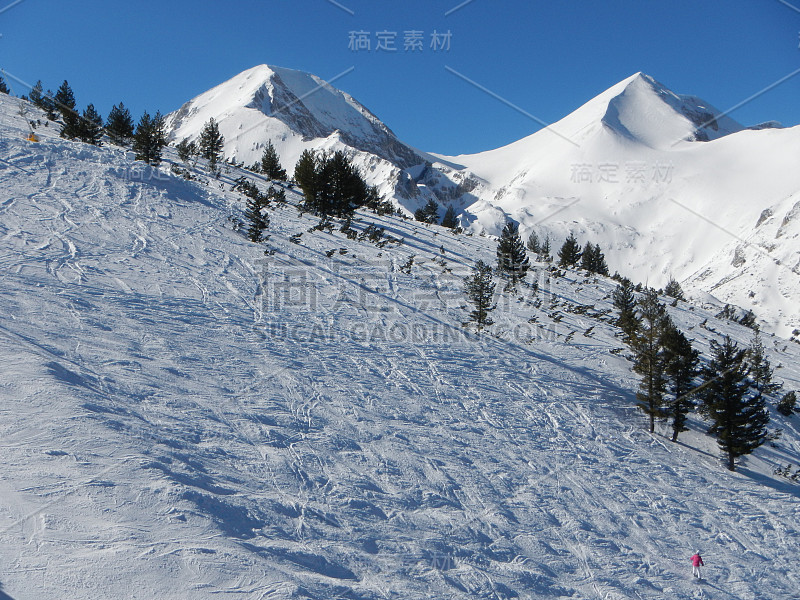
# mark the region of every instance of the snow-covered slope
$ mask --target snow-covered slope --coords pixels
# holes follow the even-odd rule
[[[535,230],[542,237],[549,234],[557,247],[570,230],[581,240],[601,243],[613,268],[634,279],[661,286],[672,276],[680,280],[691,293],[711,293],[726,302],[753,309],[769,329],[786,335],[800,324],[800,282],[795,268],[800,258],[800,242],[792,235],[775,236],[775,228],[757,227],[762,214],[772,214],[773,222],[790,224],[794,219],[792,198],[800,191],[800,171],[795,167],[800,153],[800,128],[748,130],[697,98],[677,95],[641,72],[614,86],[557,123],[507,147],[474,155],[442,158],[441,171],[472,182],[458,201],[472,230],[498,234],[508,216],[521,223],[523,236]]]
[[[347,94],[333,87],[314,75],[294,70],[264,65],[259,65],[242,73],[189,101],[166,118],[171,140],[198,139],[203,127],[211,117],[216,120],[225,139],[224,153],[227,158],[250,165],[259,160],[268,141],[272,141],[287,171],[291,173],[303,150],[310,149],[330,151],[345,150],[373,184],[377,184],[385,195],[405,197],[416,193],[408,177],[401,170],[423,163],[424,159],[396,138],[392,131],[368,110]]]
[[[798,419],[776,421],[784,436],[744,461],[736,474],[726,472],[696,416],[678,445],[644,431],[644,421],[633,408],[634,381],[609,318],[612,283],[571,273],[558,277],[538,265],[518,294],[499,294],[496,323],[481,337],[467,332],[461,279],[477,258],[492,261],[495,245],[488,237],[449,234],[442,229],[363,212],[353,226],[361,230],[373,223],[398,240],[381,246],[313,228],[317,220],[289,205],[273,208],[268,244],[253,245],[234,224],[242,218],[243,200],[229,188],[238,171],[194,182],[144,168],[115,147],[96,148],[55,138],[53,127],[41,128],[42,142],[30,144],[15,102],[0,94],[0,363],[0,437],[3,453],[0,495],[0,598],[120,598],[375,599],[391,598],[796,599],[800,545],[800,485],[773,474],[774,466],[800,463]],[[702,350],[725,333],[746,344],[750,331],[710,316],[720,308],[678,304],[669,312]],[[800,387],[799,345],[767,336],[769,354],[788,390]],[[688,557],[699,547],[707,560],[706,583],[690,580]]]

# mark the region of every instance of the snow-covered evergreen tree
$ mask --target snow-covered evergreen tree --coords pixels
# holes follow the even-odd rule
[[[759,332],[757,330],[752,338],[746,357],[748,365],[750,369],[750,378],[757,395],[762,396],[770,396],[776,393],[781,389],[782,385],[774,381],[774,371],[768,358]]]
[[[617,286],[612,294],[612,299],[614,306],[621,312],[616,321],[616,325],[621,329],[625,338],[629,342],[635,335],[639,326],[639,319],[636,313],[636,299],[632,282],[628,278],[624,278]]]
[[[716,436],[720,448],[726,457],[727,467],[731,471],[735,470],[736,458],[750,453],[766,441],[766,428],[769,420],[764,397],[759,394],[748,395],[750,384],[748,377],[749,369],[746,360],[746,350],[739,349],[736,343],[727,335],[722,343],[712,340],[711,345],[712,356],[703,372],[704,384],[703,391],[703,412],[713,421],[708,432]]]
[[[682,289],[678,281],[671,277],[664,289],[664,294],[673,298],[680,300],[686,300]]]
[[[558,252],[559,260],[559,265],[563,267],[571,267],[575,265],[580,261],[582,254],[579,244],[573,233],[571,232]]]
[[[304,195],[305,201],[305,207],[309,210],[316,211],[317,177],[318,159],[313,151],[307,149],[303,151],[295,167],[294,178]]]
[[[656,419],[664,416],[663,404],[666,388],[665,365],[665,352],[662,339],[665,331],[671,324],[665,308],[659,301],[656,291],[649,288],[638,302],[640,322],[637,332],[631,339],[631,345],[635,356],[633,370],[642,377],[637,395],[638,407],[649,417],[649,432],[654,433]]]
[[[492,304],[496,284],[493,282],[492,270],[491,266],[480,260],[474,265],[472,275],[465,278],[465,291],[474,308],[469,314],[469,320],[476,323],[479,330],[493,322],[488,314],[497,306]]]
[[[206,123],[200,135],[199,144],[200,155],[207,160],[210,172],[216,171],[217,164],[221,158],[221,154],[224,143],[224,136],[220,133],[218,125],[212,116]]]
[[[257,243],[263,241],[264,232],[269,226],[270,222],[265,203],[260,197],[249,197],[246,204],[245,217],[251,222],[248,231],[248,236],[250,240]]]
[[[415,211],[414,216],[416,220],[422,222],[430,224],[438,224],[439,220],[438,216],[439,206],[433,199],[429,199],[425,206]]]
[[[500,273],[510,277],[512,286],[516,284],[517,280],[524,278],[529,268],[529,261],[525,247],[519,235],[517,224],[508,220],[505,226],[501,233],[496,252],[498,269]]]
[[[53,99],[56,108],[59,112],[63,123],[61,131],[61,136],[69,139],[73,139],[80,136],[80,116],[76,110],[76,103],[73,91],[66,80],[65,80],[57,91]]]
[[[662,343],[664,347],[664,368],[669,390],[672,396],[671,400],[666,403],[666,412],[672,423],[672,441],[676,442],[680,433],[687,430],[686,424],[687,416],[693,405],[690,393],[694,388],[694,378],[698,375],[699,352],[693,348],[691,342],[677,327],[670,323],[662,334]]]
[[[260,162],[261,172],[271,179],[278,181],[287,181],[287,172],[282,168],[279,157],[271,141],[269,141],[268,144],[263,153]]]
[[[96,110],[93,104],[89,104],[84,111],[82,116],[77,125],[78,138],[83,142],[100,146],[103,134],[103,121],[102,117]]]
[[[447,209],[441,223],[442,226],[452,229],[457,229],[459,226],[459,221],[455,209],[451,204]],[[438,214],[438,208],[437,211]]]
[[[796,412],[796,405],[797,403],[796,394],[793,390],[786,393],[778,404],[777,407],[778,412],[785,416],[789,417]]]
[[[164,120],[159,111],[153,118],[145,110],[138,124],[133,140],[132,148],[135,154],[136,160],[142,160],[151,165],[158,165],[161,161],[161,156],[163,148],[166,144],[166,137],[164,127]]]
[[[531,252],[538,255],[541,251],[541,247],[538,236],[535,231],[532,231],[528,238],[526,245],[527,249]]]
[[[105,130],[112,142],[119,145],[125,145],[129,143],[134,134],[134,122],[129,110],[128,110],[121,101],[118,105],[114,105],[109,113],[105,127]]]

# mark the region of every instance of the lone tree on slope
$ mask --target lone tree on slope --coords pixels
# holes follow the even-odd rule
[[[245,215],[250,222],[248,236],[251,241],[258,243],[264,240],[264,231],[269,227],[270,221],[268,214],[266,213],[267,207],[267,197],[256,193],[255,195],[248,198],[246,206]]]
[[[261,172],[266,175],[269,179],[279,181],[287,181],[287,172],[282,168],[279,157],[271,141],[269,141],[260,160]]]
[[[529,268],[529,261],[525,247],[519,235],[518,228],[518,224],[508,220],[502,232],[498,243],[497,250],[498,270],[511,278],[511,285],[514,286],[518,280],[523,278]]]
[[[209,171],[216,171],[217,164],[221,158],[221,154],[224,143],[224,138],[220,132],[217,122],[211,117],[205,124],[199,139],[199,147],[201,156],[208,161]]]
[[[476,323],[479,330],[485,326],[493,323],[488,314],[497,307],[492,302],[496,285],[493,280],[491,266],[479,260],[473,268],[472,275],[465,278],[464,283],[464,288],[467,295],[475,309],[469,313],[469,320]]]

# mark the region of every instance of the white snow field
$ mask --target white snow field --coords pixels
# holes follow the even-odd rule
[[[243,218],[244,199],[229,189],[238,171],[190,182],[170,174],[171,152],[160,170],[147,169],[114,145],[97,148],[57,138],[57,126],[39,127],[40,143],[30,143],[18,100],[0,94],[0,448],[0,599],[9,600],[126,598],[147,599],[557,599],[786,600],[799,598],[800,484],[773,474],[775,467],[800,464],[800,417],[773,416],[772,429],[783,433],[728,472],[698,416],[676,444],[669,442],[665,423],[652,436],[634,405],[635,380],[614,326],[610,299],[615,282],[571,271],[559,278],[538,263],[515,294],[498,291],[495,323],[480,335],[462,325],[467,313],[461,280],[478,258],[494,262],[493,238],[451,234],[447,230],[361,210],[353,226],[362,231],[372,223],[403,243],[351,240],[339,231],[310,231],[319,220],[296,209],[297,194],[271,211],[270,240],[254,245],[234,223]],[[752,331],[712,316],[722,307],[710,298],[704,306],[679,303],[669,313],[707,356],[709,342],[726,334],[747,345]],[[764,340],[785,391],[800,388],[799,344],[766,334]],[[691,580],[689,557],[699,548],[707,563],[704,582]]]

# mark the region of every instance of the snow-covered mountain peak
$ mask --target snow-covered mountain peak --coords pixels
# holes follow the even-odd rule
[[[226,140],[225,155],[237,160],[252,162],[257,160],[265,143],[270,140],[286,147],[288,162],[292,165],[309,141],[324,139],[336,134],[344,144],[357,151],[364,151],[403,167],[412,166],[424,162],[413,150],[399,141],[391,130],[372,113],[349,95],[335,88],[319,77],[305,72],[267,65],[258,65],[239,74],[192,99],[167,118],[171,139],[197,138],[208,119],[215,118]]]
[[[741,130],[742,126],[706,102],[694,96],[682,96],[673,92],[650,76],[640,72],[609,89],[603,96],[611,96],[607,104],[607,109],[602,118],[602,123],[617,133],[635,141],[654,148],[668,147],[682,140],[693,141],[710,141]]]

